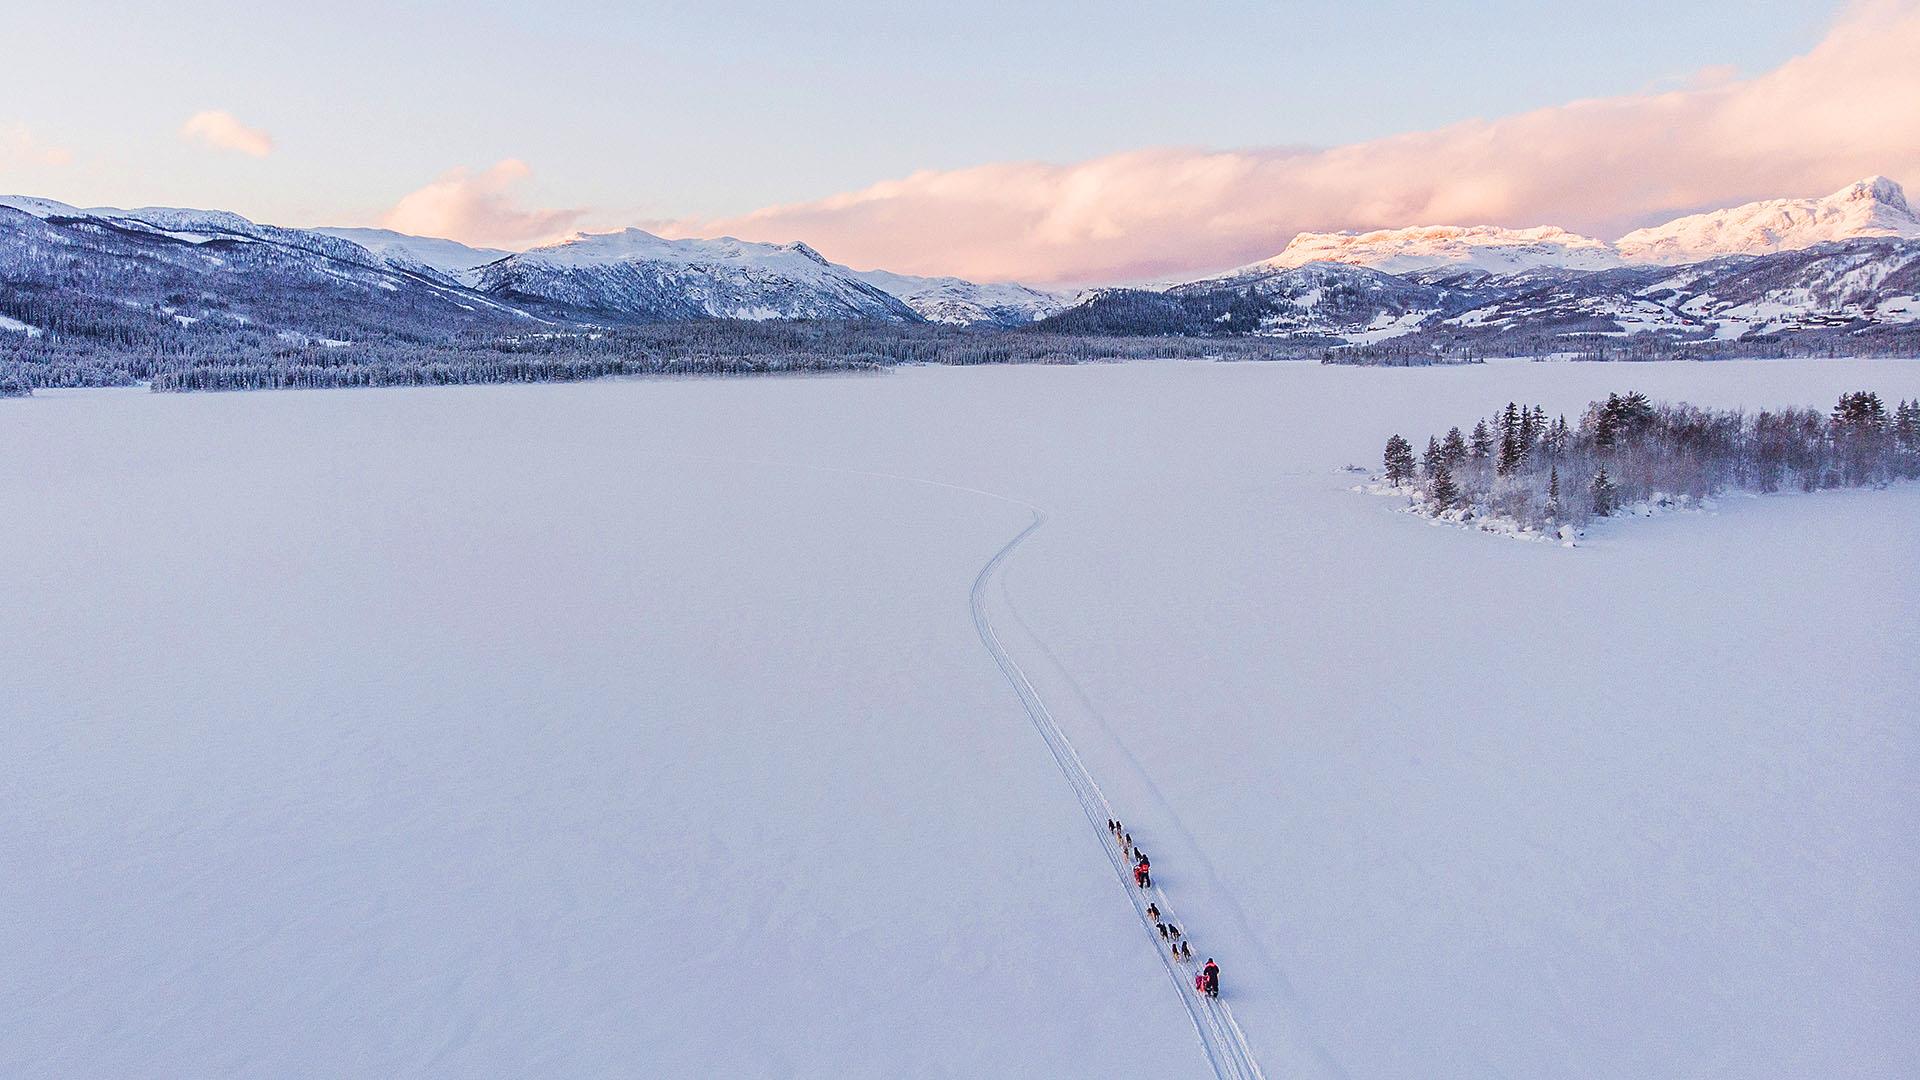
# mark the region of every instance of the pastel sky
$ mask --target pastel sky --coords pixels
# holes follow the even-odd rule
[[[82,204],[216,206],[280,225],[377,224],[508,248],[634,223],[670,234],[805,241],[856,267],[1079,285],[1217,269],[1274,254],[1298,230],[1444,223],[1557,224],[1608,235],[1676,213],[1758,197],[1821,194],[1870,173],[1920,179],[1920,0],[1660,0],[1599,4],[1363,2],[1104,3],[680,2],[414,3],[66,0],[9,11],[0,81],[0,189]]]

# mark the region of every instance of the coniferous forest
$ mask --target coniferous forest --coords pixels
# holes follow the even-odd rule
[[[147,382],[155,392],[571,381],[622,375],[710,375],[871,371],[902,364],[1072,363],[1140,359],[1274,359],[1283,354],[1271,340],[1176,337],[1100,337],[1026,331],[980,331],[936,325],[820,320],[766,321],[713,320],[530,334],[459,335],[394,332],[375,337],[359,326],[353,340],[297,340],[204,320],[187,326],[108,310],[81,333],[0,334],[0,395],[30,393],[36,387],[109,386]],[[42,314],[43,322],[59,328],[63,323]]]
[[[1491,416],[1428,438],[1423,449],[1396,433],[1386,441],[1382,479],[1389,490],[1408,494],[1421,512],[1458,521],[1497,520],[1519,528],[1548,531],[1583,524],[1636,505],[1696,501],[1727,492],[1767,492],[1884,485],[1895,480],[1920,478],[1920,400],[1901,400],[1891,408],[1872,390],[1843,394],[1829,413],[1799,407],[1748,413],[1653,401],[1641,393],[1612,394],[1591,404],[1575,421],[1511,402]]]

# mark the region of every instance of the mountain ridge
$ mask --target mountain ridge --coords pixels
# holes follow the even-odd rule
[[[1592,238],[1550,227],[1439,226],[1345,234],[1303,234],[1272,259],[1157,290],[1103,289],[1073,297],[1022,286],[850,269],[804,243],[770,244],[731,238],[667,238],[639,229],[587,234],[519,253],[372,229],[292,229],[260,224],[228,211],[161,207],[84,209],[42,197],[0,196],[0,347],[83,356],[88,339],[170,356],[326,347],[522,348],[528,335],[564,338],[625,325],[711,320],[810,320],[1034,330],[1075,336],[1256,335],[1286,348],[1558,351],[1565,343],[1654,338],[1671,347],[1819,334],[1838,343],[1920,338],[1920,221],[1897,182],[1873,176],[1819,199],[1771,200],[1688,217],[1630,234],[1639,262]],[[1707,254],[1683,263],[1657,261],[1676,251]]]

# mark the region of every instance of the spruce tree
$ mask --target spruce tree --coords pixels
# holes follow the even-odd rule
[[[1551,467],[1545,509],[1545,516],[1548,524],[1557,524],[1563,515],[1557,466]]]
[[[1470,455],[1472,460],[1481,463],[1490,457],[1494,448],[1494,441],[1488,425],[1485,420],[1479,420],[1473,430],[1470,445]]]
[[[1403,484],[1412,479],[1415,467],[1412,446],[1405,438],[1396,433],[1387,440],[1384,453],[1384,463],[1387,483],[1397,486]]]
[[[1590,492],[1593,504],[1593,514],[1598,517],[1610,516],[1616,507],[1617,492],[1603,464],[1595,474],[1590,485]]]
[[[1496,461],[1496,473],[1500,476],[1509,476],[1519,467],[1526,455],[1526,446],[1522,438],[1520,425],[1517,419],[1511,424],[1504,424],[1500,440],[1498,457]],[[1508,415],[1512,414],[1511,404]]]
[[[1469,451],[1464,437],[1460,429],[1457,426],[1450,428],[1441,447],[1444,459],[1450,468],[1456,467],[1463,461],[1467,459]]]
[[[1613,448],[1617,435],[1619,398],[1617,394],[1610,394],[1607,402],[1592,413],[1593,420],[1594,444],[1598,449],[1607,450]]]
[[[1920,478],[1920,400],[1901,402],[1896,411],[1893,436],[1897,452],[1897,469],[1900,475],[1909,478]]]
[[[1450,468],[1442,461],[1439,467],[1433,474],[1429,484],[1429,495],[1433,508],[1433,513],[1437,515],[1454,507],[1459,501],[1460,496],[1452,478]]]
[[[1429,443],[1422,460],[1423,470],[1427,476],[1431,477],[1444,461],[1444,454],[1434,438],[1430,436]]]
[[[1865,433],[1876,433],[1885,426],[1887,418],[1884,406],[1876,393],[1869,391],[1859,391],[1843,394],[1833,410],[1831,419],[1835,427]]]

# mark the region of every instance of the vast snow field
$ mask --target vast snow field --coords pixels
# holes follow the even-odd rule
[[[1071,787],[974,625],[971,597],[1143,848],[1199,951],[1222,960],[1226,1000],[1267,1077],[1892,1077],[1920,1058],[1920,705],[1920,488],[1724,500],[1714,512],[1605,524],[1574,550],[1432,525],[1347,489],[1393,430],[1416,440],[1516,399],[1570,412],[1612,389],[1718,405],[1828,405],[1845,389],[1920,396],[1920,362],[1835,362],[1378,369],[1224,363],[904,370],[882,376],[184,396],[89,390],[0,402],[0,1041],[0,1076],[1210,1076],[1209,1056]],[[1045,518],[988,576],[978,575],[1034,518]]]

